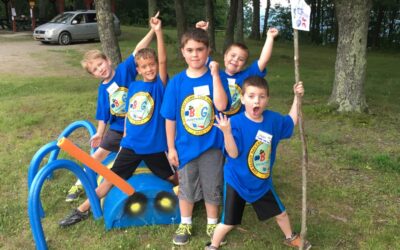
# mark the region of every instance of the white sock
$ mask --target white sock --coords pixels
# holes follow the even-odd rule
[[[207,224],[217,224],[218,220],[218,218],[207,218]]]
[[[181,217],[181,224],[186,224],[191,225],[192,223],[192,217]]]

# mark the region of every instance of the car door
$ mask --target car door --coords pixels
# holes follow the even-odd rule
[[[96,14],[94,13],[86,13],[85,15],[86,19],[87,37],[88,35],[87,39],[98,39],[99,37],[98,29],[97,24]]]
[[[85,37],[87,32],[85,28],[86,23],[85,16],[82,14],[77,14],[71,21],[70,25],[68,26],[68,30],[73,40],[79,40],[86,39]]]

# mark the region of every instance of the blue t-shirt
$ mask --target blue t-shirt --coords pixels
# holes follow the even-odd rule
[[[251,203],[261,198],[272,187],[272,170],[275,159],[276,151],[279,141],[290,137],[293,132],[294,124],[292,118],[288,115],[284,116],[278,113],[267,110],[263,112],[263,121],[259,123],[252,121],[245,116],[245,111],[231,118],[232,133],[238,149],[238,157],[234,159],[228,156],[224,169],[224,175],[225,181],[231,185],[239,194],[242,198]]]
[[[242,92],[242,87],[245,79],[251,76],[258,76],[263,78],[267,74],[267,70],[260,71],[258,64],[258,60],[255,60],[250,66],[243,70],[233,75],[230,75],[225,72],[221,73],[221,78],[226,79],[227,80],[232,101],[231,108],[224,114],[230,115],[230,116],[240,112],[244,111],[244,108],[241,103],[240,96]]]
[[[129,84],[135,80],[137,73],[133,53],[126,60],[119,64],[115,70],[115,73],[112,79],[107,83],[100,82],[98,89],[98,96],[97,103],[96,120],[102,121],[107,124],[108,122],[110,125],[110,129],[121,132],[123,132],[124,128],[124,120],[126,112],[125,105]]]
[[[213,103],[213,81],[210,70],[198,78],[190,78],[186,73],[186,69],[173,77],[168,84],[161,109],[161,114],[165,119],[176,121],[176,131],[175,146],[178,153],[180,168],[206,151],[212,148],[223,148],[223,137],[213,125],[215,120],[215,114],[217,111]],[[222,81],[223,88],[227,94],[229,104],[229,92],[227,82]]]
[[[165,119],[160,114],[160,110],[164,93],[164,86],[158,75],[156,80],[152,82],[135,81],[130,86],[128,94],[126,110],[127,110],[126,119],[126,133],[121,142],[121,147],[132,149],[138,154],[149,154],[163,152],[167,149],[165,126]]]

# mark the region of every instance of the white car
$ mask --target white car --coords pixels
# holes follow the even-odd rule
[[[58,43],[61,45],[67,45],[74,41],[89,40],[94,40],[99,39],[99,35],[95,10],[85,10],[81,11],[75,11],[65,12],[56,16],[49,22],[39,26],[33,31],[33,38],[44,43]],[[121,34],[119,19],[113,14],[114,20],[114,29],[117,36]]]

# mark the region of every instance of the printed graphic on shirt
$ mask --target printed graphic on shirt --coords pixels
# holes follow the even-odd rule
[[[109,95],[110,105],[110,110],[111,114],[117,116],[124,117],[126,113],[126,102],[128,89],[124,87],[119,87],[118,89],[111,94]]]
[[[147,122],[151,119],[154,109],[154,101],[150,94],[147,92],[138,92],[130,98],[129,103],[129,105],[127,115],[128,119],[132,124],[137,125],[141,125]]]
[[[212,101],[209,96],[199,96],[191,95],[186,97],[182,104],[181,109],[181,114],[182,122],[185,128],[190,134],[197,135],[201,135],[205,134],[210,131],[213,126],[214,120],[214,111]]]
[[[248,155],[248,162],[249,170],[257,177],[261,179],[267,179],[270,175],[270,156],[271,146],[270,144],[266,144],[260,141],[256,141],[250,150],[249,154]]]
[[[241,88],[238,84],[234,83],[232,85],[230,81],[229,83],[229,89],[231,97],[232,102],[230,110],[225,112],[224,113],[228,115],[232,115],[237,113],[240,110],[241,106],[241,102],[240,97],[242,92]]]

